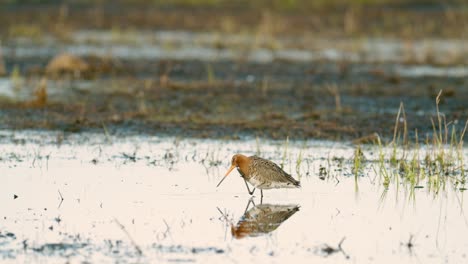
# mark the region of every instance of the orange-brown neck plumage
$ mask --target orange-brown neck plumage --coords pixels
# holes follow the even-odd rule
[[[231,224],[231,234],[235,237],[233,238],[239,239],[243,238],[254,232],[253,227],[252,229],[251,223],[247,222],[241,222],[237,227]]]
[[[250,174],[249,167],[251,160],[250,162],[250,158],[241,154],[237,154],[233,156],[232,161],[232,165],[233,165],[240,169],[245,176],[249,176]]]

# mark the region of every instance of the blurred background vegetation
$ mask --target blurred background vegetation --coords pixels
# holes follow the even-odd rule
[[[0,3],[7,4],[61,4],[63,3],[74,4],[147,4],[157,6],[163,6],[194,7],[198,6],[203,7],[214,7],[243,8],[248,9],[253,8],[258,9],[269,8],[277,10],[303,10],[319,8],[333,8],[343,6],[399,6],[427,8],[432,7],[439,7],[449,5],[462,5],[467,3],[463,0],[447,0],[443,1],[439,0],[316,0],[312,1],[306,0],[257,0],[253,1],[247,0],[238,0],[234,1],[228,0],[118,0],[114,1],[110,0],[70,0],[66,1],[54,0],[2,0]]]
[[[128,29],[182,29],[194,31],[257,32],[259,27],[267,26],[270,34],[292,34],[301,35],[305,32],[313,32],[322,36],[343,37],[390,37],[407,38],[438,37],[463,38],[468,35],[468,1],[464,0],[329,0],[258,0],[254,1],[246,0],[118,0],[70,0],[66,1],[50,0],[0,0],[0,36],[6,37],[19,25],[33,25],[41,31],[57,32],[57,21],[61,27],[67,26],[67,30],[82,28],[111,29],[115,28]]]

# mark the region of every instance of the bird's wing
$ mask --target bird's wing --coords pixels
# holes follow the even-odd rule
[[[272,182],[279,182],[290,183],[296,186],[300,185],[299,181],[295,180],[292,176],[281,169],[278,165],[273,162],[256,156],[252,156],[251,159],[252,159],[251,170],[254,170],[256,174],[261,174],[263,178],[267,179]]]

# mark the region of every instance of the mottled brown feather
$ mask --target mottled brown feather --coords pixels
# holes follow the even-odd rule
[[[289,174],[282,170],[278,165],[271,161],[261,158],[257,156],[252,156],[248,158],[251,160],[250,166],[251,176],[256,174],[267,182],[271,182],[282,183],[290,184],[296,187],[300,187],[300,182],[296,180]]]
[[[248,157],[241,154],[235,154],[232,159],[232,165],[236,167],[241,175],[249,182],[256,187],[261,189],[291,187],[300,187],[300,182],[296,180],[289,174],[284,171],[276,164],[268,160],[261,158],[257,156],[252,156]]]

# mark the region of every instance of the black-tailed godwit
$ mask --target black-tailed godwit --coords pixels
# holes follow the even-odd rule
[[[300,182],[296,180],[290,175],[284,171],[276,164],[268,160],[255,156],[248,157],[241,154],[237,154],[232,157],[231,166],[223,178],[218,184],[217,187],[219,186],[234,168],[236,168],[244,180],[250,195],[252,195],[257,188],[261,190],[261,197],[263,197],[263,189],[290,188],[300,188]],[[251,192],[247,183],[250,183],[254,188]]]

